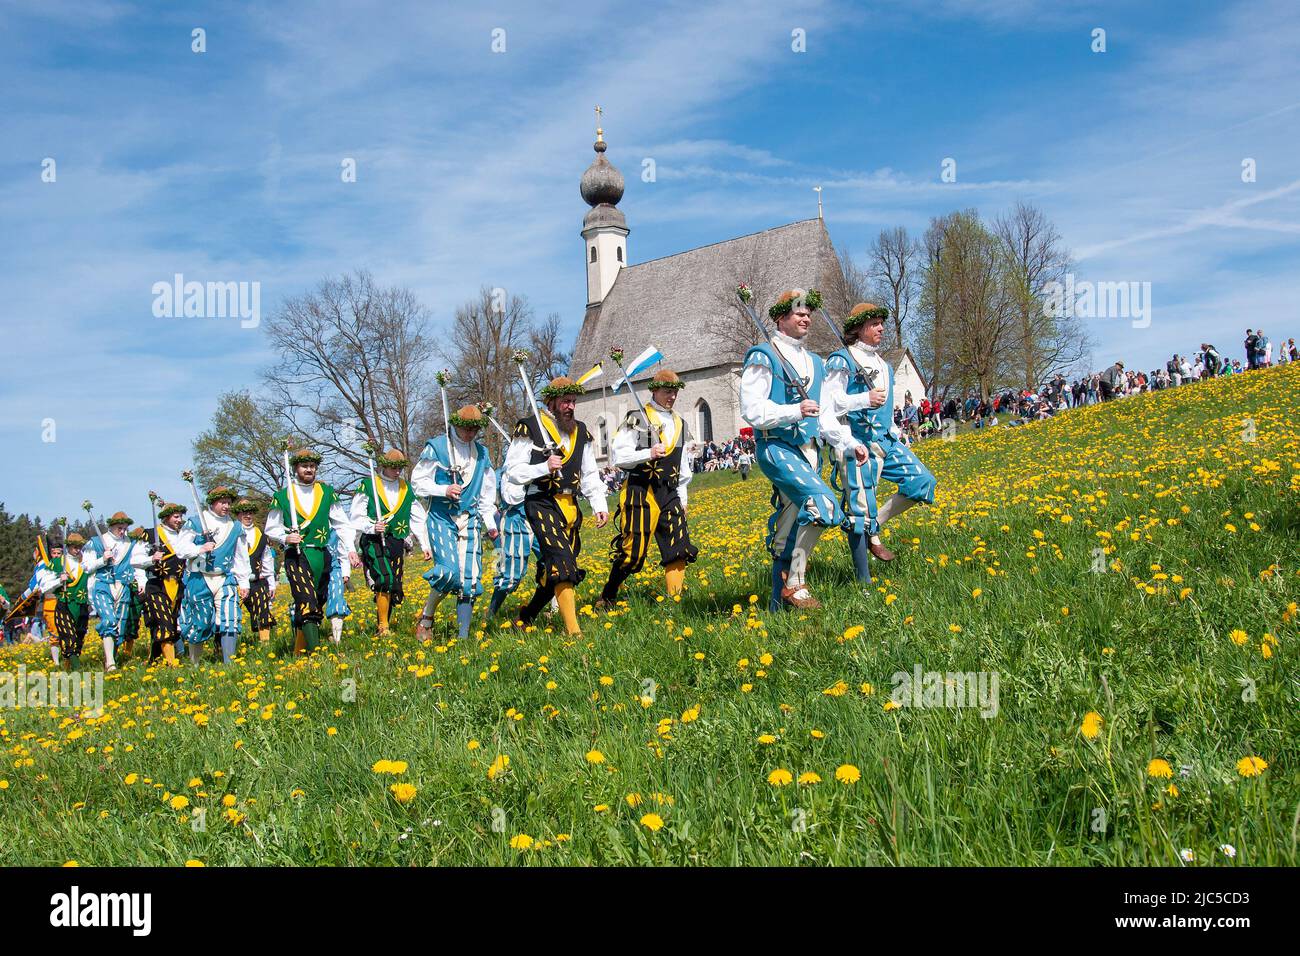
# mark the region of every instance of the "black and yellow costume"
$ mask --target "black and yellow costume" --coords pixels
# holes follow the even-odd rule
[[[580,487],[583,456],[592,435],[579,420],[565,452],[558,429],[550,417],[543,417],[545,432],[539,431],[535,418],[520,420],[514,431],[514,438],[526,438],[534,447],[529,462],[534,465],[545,463],[550,455],[537,449],[557,447],[564,461],[561,469],[536,479],[530,485],[524,504],[525,515],[536,539],[539,554],[536,573],[537,590],[521,612],[520,619],[528,623],[552,599],[557,585],[567,583],[575,586],[583,580],[586,572],[578,566],[582,514],[576,499]]]
[[[260,573],[264,562],[269,540],[262,529],[255,527],[244,531],[248,540],[250,565],[252,569],[248,595],[243,601],[243,606],[249,616],[249,627],[254,632],[268,631],[274,627],[275,621],[272,611],[272,602],[269,583]]]
[[[407,481],[398,480],[398,499],[394,502],[388,501],[382,480],[372,484],[371,478],[364,478],[357,493],[366,504],[366,515],[371,525],[381,519],[374,506],[377,497],[386,527],[383,536],[367,530],[359,535],[358,548],[369,583],[376,596],[385,595],[387,599],[380,630],[387,630],[387,615],[404,601],[403,578],[405,557],[408,550],[408,538],[412,533],[412,508],[416,498]]]
[[[185,561],[176,555],[170,537],[179,533],[160,526],[155,529],[157,547],[164,557],[146,573],[146,585],[141,602],[143,619],[151,634],[150,661],[160,656],[172,661],[175,657],[174,644],[178,637],[178,620],[183,589],[182,582],[185,571]]]
[[[686,429],[684,421],[674,411],[675,437],[662,458],[646,461],[626,471],[626,479],[620,492],[615,521],[617,532],[611,544],[612,565],[609,579],[602,591],[602,600],[613,603],[621,586],[627,578],[641,570],[647,557],[652,535],[659,550],[662,567],[678,572],[698,558],[698,550],[690,541],[685,511],[679,495],[679,484],[682,474]],[[655,436],[642,420],[639,412],[632,412],[623,427],[637,432],[637,449],[649,449],[655,442]],[[660,418],[653,405],[646,409],[652,425],[658,426]]]

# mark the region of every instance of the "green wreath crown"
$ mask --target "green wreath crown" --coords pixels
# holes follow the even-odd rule
[[[540,390],[539,395],[545,401],[567,395],[573,395],[577,396],[585,394],[585,388],[573,380],[563,384],[550,383]]]
[[[450,423],[453,427],[481,429],[486,425],[486,417],[473,419],[461,417],[457,412],[450,412],[448,417]]]
[[[804,293],[802,297],[783,294],[769,309],[769,318],[774,320],[790,313],[793,309],[796,301],[800,301],[810,309],[814,310],[820,308],[822,304],[822,295],[817,289],[810,289]]]
[[[878,318],[883,320],[889,318],[889,309],[884,306],[875,306],[852,312],[844,321],[843,328],[845,334],[852,332],[867,322]]]
[[[310,462],[320,465],[323,457],[316,451],[309,449],[299,449],[291,454],[289,461],[291,467],[296,467],[299,463]]]
[[[188,511],[184,505],[177,503],[168,503],[161,508],[158,513],[159,520],[164,519],[176,514],[184,514]]]

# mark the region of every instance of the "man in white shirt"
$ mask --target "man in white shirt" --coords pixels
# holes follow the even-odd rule
[[[402,478],[402,472],[410,465],[406,456],[401,450],[390,448],[377,458],[377,482],[366,476],[352,499],[350,512],[367,581],[375,595],[377,625],[380,636],[389,634],[390,613],[404,601],[404,561],[412,534],[419,544],[426,560],[431,557],[427,534],[427,511],[417,492]]]
[[[582,515],[575,497],[579,492],[587,498],[593,510],[596,528],[604,527],[609,518],[605,488],[598,469],[592,439],[587,427],[575,418],[576,396],[585,393],[584,387],[565,375],[554,379],[539,393],[547,408],[518,421],[507,454],[505,467],[508,480],[526,488],[524,509],[540,553],[537,563],[537,589],[528,603],[520,609],[518,620],[528,625],[554,596],[569,636],[581,635],[577,619],[575,588],[587,573],[578,566]]]
[[[178,623],[185,573],[189,561],[202,553],[211,552],[214,548],[211,542],[199,543],[192,531],[182,528],[187,509],[181,504],[164,502],[158,512],[159,523],[155,529],[158,544],[151,555],[152,568],[148,573],[142,603],[144,620],[151,633],[151,661],[161,655],[167,666],[179,666],[175,651],[175,644],[179,638]]]
[[[698,551],[691,543],[686,519],[688,488],[691,478],[691,463],[684,450],[688,432],[685,423],[673,409],[680,389],[686,386],[673,370],[663,369],[656,372],[650,384],[651,402],[645,408],[647,420],[643,420],[639,411],[632,412],[615,433],[611,451],[614,465],[626,472],[615,517],[617,532],[611,546],[613,558],[610,574],[596,607],[607,609],[614,607],[621,584],[644,567],[652,535],[657,543],[665,574],[667,595],[670,599],[682,593],[686,566],[698,558]]]
[[[741,415],[756,431],[758,465],[776,488],[775,511],[769,520],[767,546],[773,557],[772,588],[768,609],[775,611],[789,606],[812,610],[821,606],[807,586],[805,576],[810,555],[824,529],[839,524],[843,517],[837,497],[821,477],[817,438],[827,441],[838,452],[865,461],[866,451],[834,416],[833,410],[819,403],[825,371],[824,360],[804,347],[813,311],[821,305],[818,291],[797,289],[782,293],[768,311],[777,329],[770,342],[752,347],[745,357],[740,389]]]
[[[132,592],[137,570],[153,566],[147,547],[138,544],[126,535],[132,519],[120,510],[107,520],[108,532],[102,537],[97,537],[90,542],[84,555],[83,566],[86,572],[92,575],[89,587],[89,596],[98,618],[96,630],[102,642],[106,672],[116,671],[115,649],[127,642],[132,613],[133,596]]]
[[[256,632],[260,643],[268,643],[275,623],[272,608],[277,582],[274,553],[263,530],[255,525],[257,505],[248,499],[240,499],[233,507],[231,512],[241,524],[246,538],[250,569],[249,592],[242,604],[249,616],[250,631]]]
[[[468,638],[475,600],[482,592],[482,535],[495,542],[499,534],[496,524],[496,476],[486,447],[478,438],[487,418],[477,406],[466,405],[450,416],[451,433],[429,439],[412,473],[411,487],[415,494],[428,499],[425,529],[416,533],[426,554],[431,554],[434,564],[424,575],[431,589],[417,626],[416,638],[423,640],[431,636],[435,608],[449,594],[455,593],[459,639]]]
[[[219,640],[223,662],[228,665],[236,653],[242,613],[241,602],[248,597],[252,571],[242,523],[231,516],[231,508],[237,496],[232,489],[220,486],[210,491],[206,499],[207,508],[187,521],[185,527],[196,540],[203,540],[206,553],[193,557],[188,565],[178,625],[182,638],[187,642],[191,663],[200,663],[204,643],[212,639]]]

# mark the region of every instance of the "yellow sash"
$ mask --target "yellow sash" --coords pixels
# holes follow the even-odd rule
[[[399,479],[399,491],[396,505],[390,505],[385,492],[382,479],[377,479],[374,483],[377,496],[382,507],[387,512],[380,520],[388,521],[401,507],[404,502],[409,490],[408,483]]]
[[[541,415],[540,419],[545,429],[557,447],[563,450],[562,459],[566,464],[577,445],[577,432],[576,427],[571,442],[566,446],[561,434],[549,415]]]
[[[674,423],[677,427],[672,442],[665,447],[665,456],[670,455],[675,448],[682,434],[681,418],[673,411],[671,415]],[[663,432],[663,419],[652,405],[646,405],[645,408],[647,416],[654,427],[658,429],[661,439]]]
[[[323,488],[319,482],[313,483],[313,499],[310,512],[304,511],[299,501],[294,486],[295,482],[291,482],[287,487],[287,492],[299,516],[304,524],[310,524],[317,512],[323,499]]]

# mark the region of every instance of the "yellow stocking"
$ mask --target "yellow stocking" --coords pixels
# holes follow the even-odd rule
[[[301,655],[306,653],[307,644],[305,635],[301,628],[295,629],[294,655]]]
[[[669,563],[665,568],[665,573],[667,593],[670,598],[682,592],[684,585],[686,562],[682,560]]]
[[[270,639],[270,629],[259,629],[258,632],[259,643],[267,643]]]
[[[581,633],[576,614],[576,598],[573,584],[569,582],[563,582],[556,585],[555,596],[568,635],[578,637]]]
[[[164,660],[169,663],[175,663],[176,659],[175,648],[173,642],[163,642],[161,647]]]
[[[375,598],[378,622],[378,629],[380,634],[386,634],[389,630],[390,599],[390,595],[386,593],[376,593]]]

